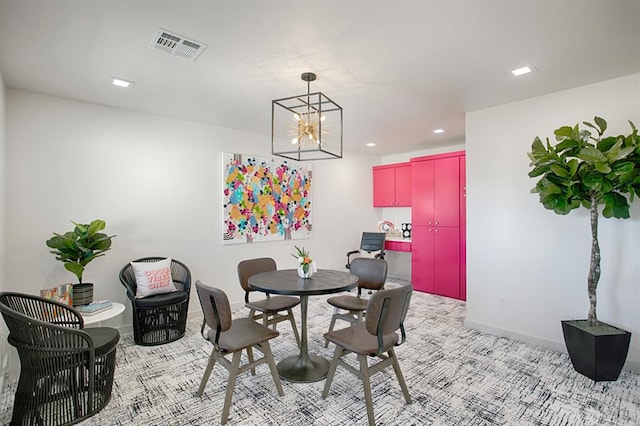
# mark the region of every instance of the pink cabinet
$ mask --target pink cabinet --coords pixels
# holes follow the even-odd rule
[[[412,226],[412,282],[415,290],[437,294],[458,299],[463,298],[460,284],[460,240],[459,227],[444,227]]]
[[[373,167],[373,203],[374,207],[406,207],[411,206],[411,181],[412,171],[410,163],[401,163],[389,165]]]
[[[394,251],[411,252],[411,242],[407,241],[386,240],[385,243],[385,250],[390,251]]]
[[[437,226],[459,226],[460,216],[460,167],[459,156],[430,160],[416,161],[412,163],[412,226],[418,225]]]
[[[411,159],[412,173],[412,282],[416,290],[423,291],[460,299],[466,300],[465,241],[466,226],[465,219],[465,170],[464,152],[460,151],[441,155]]]

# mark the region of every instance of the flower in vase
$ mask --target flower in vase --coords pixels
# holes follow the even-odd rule
[[[313,260],[310,256],[309,251],[307,251],[303,248],[299,248],[295,245],[296,253],[291,255],[297,259],[299,265],[301,266],[304,273],[308,273],[311,264]]]

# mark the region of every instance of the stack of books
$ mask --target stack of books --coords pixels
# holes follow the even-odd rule
[[[102,312],[111,308],[112,303],[109,299],[104,301],[97,301],[86,305],[76,306],[75,309],[79,311],[83,315],[88,316],[96,314]]]

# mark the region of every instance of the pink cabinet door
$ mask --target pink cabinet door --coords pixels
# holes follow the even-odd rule
[[[412,227],[423,225],[428,226],[433,225],[434,217],[434,193],[433,189],[434,185],[434,161],[418,161],[411,164],[412,196]]]
[[[460,207],[460,180],[459,157],[451,157],[434,160],[434,185],[433,189],[434,195],[434,225],[439,226],[459,226]]]
[[[436,227],[433,232],[434,236],[434,261],[434,293],[453,298],[460,298],[460,251],[459,228],[455,227]]]
[[[432,227],[422,226],[418,226],[412,225],[412,232],[411,252],[412,260],[412,283],[415,290],[426,292],[433,293],[435,289],[434,284],[434,259],[433,255],[434,243],[434,233]]]
[[[411,165],[409,164],[395,167],[395,205],[399,207],[412,207],[412,194]]]
[[[373,168],[373,207],[386,207],[393,206],[395,202],[395,172],[394,168]]]

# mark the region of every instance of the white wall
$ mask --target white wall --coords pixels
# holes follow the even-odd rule
[[[241,301],[243,296],[237,280],[236,265],[242,258],[273,256],[281,268],[296,267],[291,255],[294,245],[307,247],[321,268],[344,268],[346,251],[359,247],[362,224],[377,221],[372,204],[371,166],[380,162],[378,157],[345,152],[343,160],[318,161],[313,163],[313,239],[227,246],[221,245],[221,152],[236,152],[270,156],[270,136],[252,134],[200,124],[9,89],[7,93],[7,111],[6,280],[8,289],[32,293],[76,279],[49,252],[45,242],[53,233],[72,230],[71,220],[85,222],[98,218],[106,220],[108,234],[116,234],[111,251],[87,266],[83,281],[95,283],[95,298],[115,300],[127,304],[126,313],[110,325],[130,326],[131,310],[117,275],[122,266],[135,258],[152,255],[170,256],[183,261],[190,267],[194,279],[223,288],[228,293],[232,303]],[[194,288],[192,292],[190,315],[202,315]]]
[[[6,241],[5,236],[5,223],[4,219],[5,205],[5,171],[6,159],[5,116],[5,90],[3,77],[0,71],[0,292],[4,291],[6,279],[5,274],[4,261],[5,245]],[[9,359],[10,349],[6,339],[7,332],[4,321],[0,319],[0,394],[3,393],[5,381],[4,381]]]
[[[4,261],[5,259],[4,254],[6,249],[5,228],[5,194],[6,172],[6,150],[5,97],[5,89],[3,77],[0,70],[0,291],[5,290],[5,276]]]
[[[527,176],[529,170],[527,153],[535,136],[548,137],[553,141],[553,131],[559,127],[593,119],[595,114],[607,120],[612,134],[630,131],[627,120],[640,124],[640,73],[617,79],[467,114],[466,123],[467,207],[467,325],[476,328],[564,350],[560,319],[586,318],[588,310],[587,281],[591,238],[588,211],[574,211],[566,216],[559,216],[543,208],[536,194],[528,193],[536,182]],[[599,235],[602,258],[602,272],[598,293],[598,315],[601,320],[622,327],[636,335],[632,338],[628,366],[636,369],[640,358],[640,297],[638,252],[640,237],[640,202],[633,205],[630,220],[600,219]],[[500,299],[504,299],[506,307],[500,307]]]

